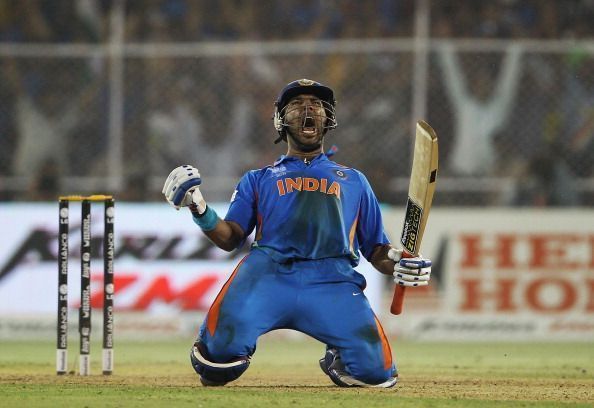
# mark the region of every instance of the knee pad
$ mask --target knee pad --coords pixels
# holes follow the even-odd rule
[[[378,384],[372,384],[366,383],[355,378],[348,373],[345,366],[342,362],[339,353],[337,349],[329,348],[323,358],[319,360],[320,366],[323,372],[330,377],[331,380],[337,385],[341,387],[363,387],[386,388],[392,388],[398,381],[398,376],[397,374],[383,382]]]
[[[204,347],[200,342],[196,342],[193,346],[190,352],[190,357],[193,368],[199,374],[202,384],[206,386],[221,386],[240,377],[247,369],[250,363],[250,356],[245,356],[239,357],[233,361],[226,363],[215,363],[208,360],[205,356]]]

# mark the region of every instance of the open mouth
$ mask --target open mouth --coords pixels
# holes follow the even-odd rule
[[[303,122],[302,130],[303,134],[309,135],[313,135],[317,134],[317,128],[314,119],[310,117],[306,117]]]

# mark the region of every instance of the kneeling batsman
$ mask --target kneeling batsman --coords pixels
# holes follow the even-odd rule
[[[202,181],[198,169],[190,165],[182,165],[173,170],[167,178],[162,191],[166,199],[172,206],[178,210],[183,207],[189,207],[201,214],[205,212],[207,206],[202,194],[199,189]],[[429,285],[431,272],[431,261],[420,256],[411,258],[402,258],[403,249],[391,248],[388,252],[388,258],[395,262],[393,275],[395,283],[402,286],[410,286],[412,287]]]
[[[162,192],[169,203],[178,210],[183,207],[188,207],[200,217],[204,214],[213,213],[214,211],[207,212],[207,205],[199,188],[202,181],[199,171],[195,167],[188,165],[182,165],[173,170],[166,179]],[[395,283],[402,286],[425,286],[429,283],[431,272],[431,261],[420,256],[411,258],[402,258],[403,250],[389,247],[386,252],[387,261],[393,262],[393,274]],[[195,369],[200,375],[204,385],[221,385],[237,378],[249,367],[249,359],[224,364],[207,361],[199,350],[195,347],[192,352],[193,357],[192,362]],[[397,376],[381,384],[366,384],[350,376],[341,360],[337,350],[330,349],[320,363],[322,369],[337,385],[347,387],[355,386],[388,388],[394,386],[397,381]],[[200,221],[204,224],[208,224],[209,229],[200,224],[204,232],[215,228],[217,219],[208,222]],[[205,376],[216,381],[203,381]],[[392,266],[386,265],[391,271]]]

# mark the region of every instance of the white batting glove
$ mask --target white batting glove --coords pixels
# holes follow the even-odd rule
[[[198,187],[201,183],[200,173],[195,167],[188,165],[184,165],[178,167],[171,172],[165,182],[162,192],[168,202],[178,210],[182,207],[192,206],[196,206],[200,214],[206,210],[206,203]]]
[[[430,278],[432,261],[422,257],[421,253],[419,256],[411,258],[402,258],[402,249],[391,248],[388,252],[388,258],[395,262],[393,277],[395,283],[401,286],[408,286],[412,287],[428,285]]]

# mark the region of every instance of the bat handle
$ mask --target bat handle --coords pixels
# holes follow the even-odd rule
[[[403,305],[406,288],[405,286],[396,285],[394,292],[390,310],[391,313],[395,315],[400,315],[403,310]]]
[[[395,287],[392,301],[391,305],[390,312],[395,315],[400,315],[403,310],[403,305],[406,289],[406,287],[397,284]],[[415,256],[405,251],[404,251],[401,258],[410,258]]]

